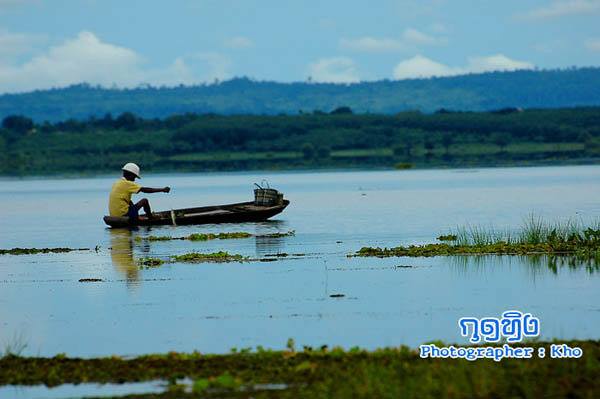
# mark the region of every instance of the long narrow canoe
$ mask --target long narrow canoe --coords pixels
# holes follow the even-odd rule
[[[284,199],[281,204],[270,206],[263,206],[257,205],[253,202],[246,202],[233,204],[182,209],[154,213],[154,217],[151,220],[141,216],[139,219],[133,222],[127,217],[116,217],[106,216],[103,218],[105,223],[111,227],[116,228],[149,225],[180,225],[199,224],[232,223],[251,222],[264,221],[282,212],[289,205],[290,201]]]

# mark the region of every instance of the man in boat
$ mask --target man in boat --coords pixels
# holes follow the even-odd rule
[[[132,220],[138,219],[139,210],[143,207],[146,217],[152,218],[152,214],[149,202],[145,197],[134,204],[131,200],[131,196],[140,192],[147,193],[157,193],[159,192],[170,193],[170,187],[157,188],[143,187],[135,182],[136,178],[140,178],[140,167],[134,163],[127,163],[122,167],[123,177],[114,183],[109,198],[109,212],[110,216],[121,217],[127,216]]]

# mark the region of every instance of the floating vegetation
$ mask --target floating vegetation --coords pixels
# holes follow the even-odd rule
[[[430,257],[434,256],[506,254],[511,255],[531,255],[535,254],[566,255],[574,256],[581,259],[600,258],[600,229],[585,228],[578,224],[571,222],[564,224],[551,224],[544,222],[539,219],[531,218],[525,224],[522,230],[516,234],[500,233],[493,229],[474,227],[459,230],[454,244],[443,243],[403,246],[388,248],[382,248],[364,247],[351,256],[382,257],[404,256],[409,257]]]
[[[147,258],[143,258],[138,261],[141,267],[149,268],[156,267],[160,266],[166,262],[160,258],[156,258],[148,257]]]
[[[231,254],[225,251],[218,251],[220,252],[208,253],[207,254],[194,252],[181,255],[172,256],[172,260],[175,262],[196,263],[205,262],[238,262],[250,260],[250,258],[237,254]]]
[[[172,382],[162,397],[292,397],[296,398],[331,397],[339,398],[352,397],[407,397],[430,398],[444,397],[467,398],[499,398],[516,396],[530,398],[553,397],[570,397],[593,398],[600,390],[600,380],[597,376],[600,368],[600,341],[560,341],[571,347],[580,347],[584,354],[582,358],[562,360],[535,356],[530,359],[505,359],[500,362],[480,360],[471,362],[460,359],[421,359],[417,351],[404,346],[368,351],[357,348],[348,349],[320,347],[298,349],[291,339],[283,351],[241,349],[229,354],[217,355],[170,353],[162,355],[149,355],[132,358],[111,357],[95,358],[71,358],[61,355],[50,358],[8,355],[0,360],[0,385],[33,385],[44,384],[50,387],[62,384],[97,383],[122,383],[163,380]],[[559,342],[534,342],[526,345],[536,349],[542,347],[550,354],[550,345]],[[266,392],[270,385],[282,390],[275,396]],[[176,383],[185,378],[191,381],[189,388]]]
[[[228,371],[222,374],[214,377],[202,378],[195,380],[192,387],[192,392],[196,394],[204,393],[206,391],[213,390],[224,390],[231,391],[240,389],[243,385],[243,383],[241,379],[232,376]]]
[[[246,232],[227,232],[223,233],[193,233],[184,237],[160,236],[149,236],[144,238],[140,236],[138,236],[134,239],[139,242],[143,240],[152,241],[188,240],[193,241],[205,241],[219,239],[219,240],[230,239],[239,239],[253,237],[253,234]],[[289,231],[284,233],[275,233],[263,235],[257,235],[258,238],[278,238],[296,235],[294,231]]]
[[[293,230],[290,231],[282,233],[278,232],[279,233],[273,233],[261,235],[256,236],[256,237],[263,238],[279,238],[284,237],[295,236],[295,231]]]
[[[168,236],[151,236],[147,237],[148,242],[149,241],[167,241],[175,239],[178,239]],[[141,242],[141,237],[137,236],[136,239],[139,238]]]
[[[289,258],[287,257],[296,258],[304,257],[307,255],[303,253],[293,253],[291,254],[283,252],[284,253],[279,253],[265,254],[264,257],[273,259],[274,258]]]
[[[216,234],[210,233],[197,233],[189,235],[186,239],[193,241],[203,241],[217,239],[234,239],[247,238],[252,237],[252,234],[245,232],[231,232],[229,233],[220,233]]]
[[[77,249],[71,248],[13,248],[11,249],[0,249],[0,255],[7,255],[5,254],[14,255],[26,255],[46,253],[66,253],[76,251],[88,251],[90,248],[81,248]]]
[[[448,234],[446,235],[439,235],[441,236],[437,237],[437,240],[442,241],[456,241],[458,237],[454,234]]]

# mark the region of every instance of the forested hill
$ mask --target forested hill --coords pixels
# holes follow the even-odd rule
[[[507,107],[548,108],[600,105],[600,68],[581,68],[565,70],[497,72],[440,78],[393,81],[389,80],[351,84],[283,83],[253,81],[243,77],[215,84],[166,88],[106,89],[83,84],[65,88],[18,94],[0,95],[0,119],[13,114],[27,115],[37,121],[57,121],[71,119],[86,119],[90,116],[102,117],[107,113],[118,114],[128,111],[145,118],[162,118],[170,115],[186,113],[249,114],[293,114],[317,110],[328,111],[340,106],[349,106],[356,112],[390,114],[407,110],[434,111],[442,108],[465,111],[483,111]]]

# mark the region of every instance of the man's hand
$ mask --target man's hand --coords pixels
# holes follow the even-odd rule
[[[168,187],[164,187],[163,190],[163,192],[168,193],[169,193],[171,189],[169,188],[171,187],[166,186]]]

